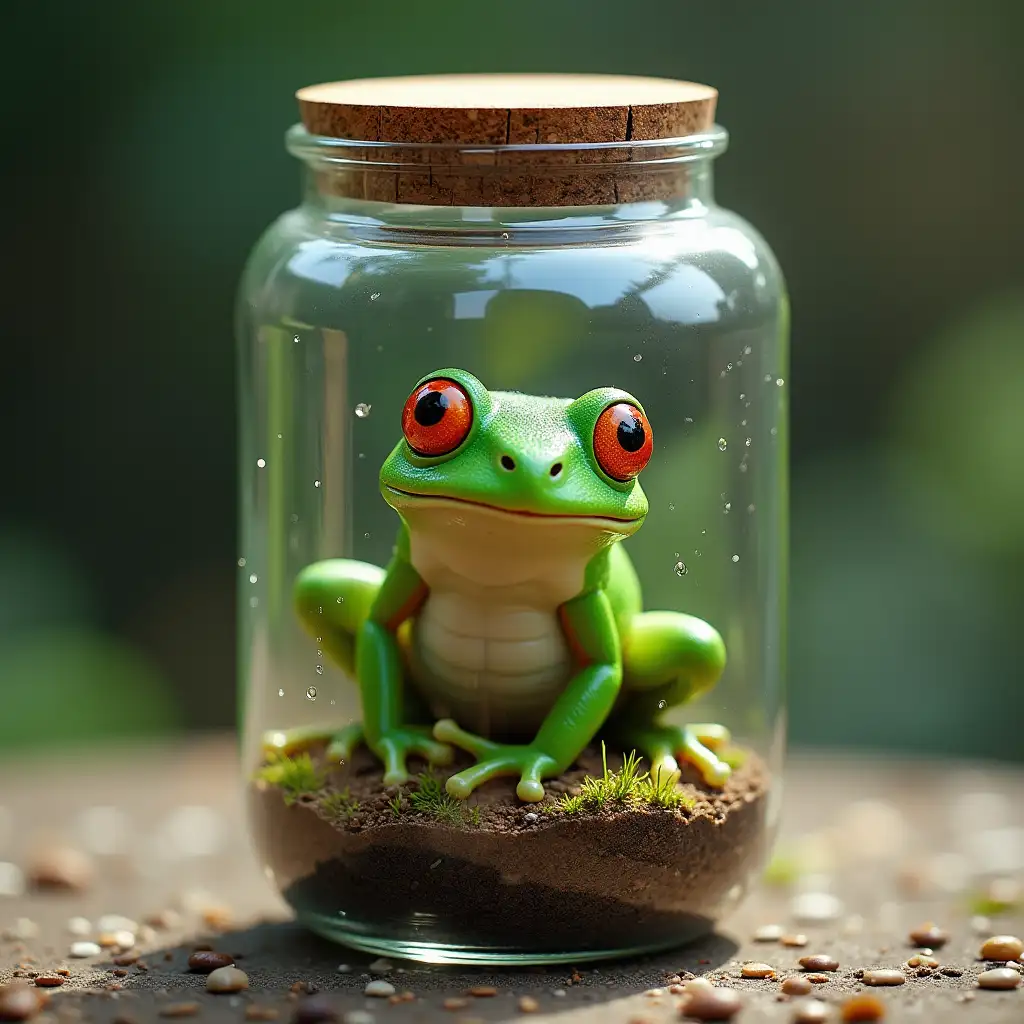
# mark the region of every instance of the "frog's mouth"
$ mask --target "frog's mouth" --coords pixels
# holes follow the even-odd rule
[[[497,516],[585,525],[621,533],[630,533],[638,527],[644,517],[633,518],[565,513],[549,513],[507,508],[483,502],[443,495],[417,493],[385,485],[386,490],[395,497],[394,506],[422,506],[430,505],[475,508]]]

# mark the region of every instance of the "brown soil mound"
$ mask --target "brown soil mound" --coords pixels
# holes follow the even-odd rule
[[[575,792],[585,776],[601,777],[601,753],[589,749],[563,778],[547,782],[544,804],[522,804],[515,796],[513,779],[492,781],[477,791],[453,820],[414,810],[408,798],[417,785],[404,786],[400,811],[389,807],[400,789],[383,786],[380,766],[366,750],[331,773],[327,790],[289,805],[279,789],[260,782],[251,787],[251,812],[260,849],[286,899],[305,918],[332,919],[345,928],[379,939],[538,952],[594,951],[662,946],[706,932],[760,863],[764,852],[768,774],[764,763],[751,753],[722,790],[711,790],[692,773],[684,774],[684,788],[693,805],[673,810],[644,805],[612,806],[567,815],[559,805],[561,794]],[[340,811],[335,794],[345,788],[359,807]]]

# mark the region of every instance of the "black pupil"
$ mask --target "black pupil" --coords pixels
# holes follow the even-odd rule
[[[626,452],[637,452],[644,446],[646,439],[645,431],[641,420],[632,413],[629,413],[620,420],[617,429],[617,441]]]
[[[423,395],[417,400],[414,410],[414,417],[417,423],[425,427],[431,427],[437,425],[442,419],[448,406],[448,400],[444,393],[439,391],[430,391]]]

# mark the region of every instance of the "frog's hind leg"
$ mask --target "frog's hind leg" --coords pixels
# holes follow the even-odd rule
[[[384,570],[374,565],[347,559],[334,559],[309,565],[299,574],[294,587],[295,609],[306,631],[315,637],[319,649],[347,675],[354,676],[355,662],[355,640],[358,629],[367,616],[385,575]],[[363,739],[363,726],[357,722],[348,724],[327,723],[270,731],[264,735],[264,751],[289,756],[317,743],[328,743],[326,757],[332,761],[346,761]]]
[[[623,641],[624,697],[609,726],[610,734],[627,749],[636,749],[651,761],[651,776],[663,779],[679,777],[678,759],[694,764],[707,784],[721,787],[732,772],[729,766],[715,752],[730,741],[729,731],[723,726],[712,724],[678,726],[658,721],[662,711],[683,704],[714,686],[725,667],[725,647],[719,634],[706,621],[676,612],[654,611],[636,615]]]

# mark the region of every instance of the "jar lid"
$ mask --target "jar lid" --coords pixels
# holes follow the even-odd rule
[[[713,129],[718,91],[706,85],[666,79],[607,75],[505,74],[418,76],[343,81],[306,87],[297,92],[303,126],[310,135],[331,143],[331,157],[319,174],[324,189],[336,194],[381,201],[429,205],[558,206],[603,204],[684,195],[689,177],[681,155],[672,151],[668,141],[698,136]]]
[[[521,74],[415,76],[344,81],[306,87],[297,92],[303,124],[311,134],[344,139],[398,143],[494,145],[607,143],[678,138],[709,130],[713,123],[718,92],[709,86],[667,79],[603,75]]]

